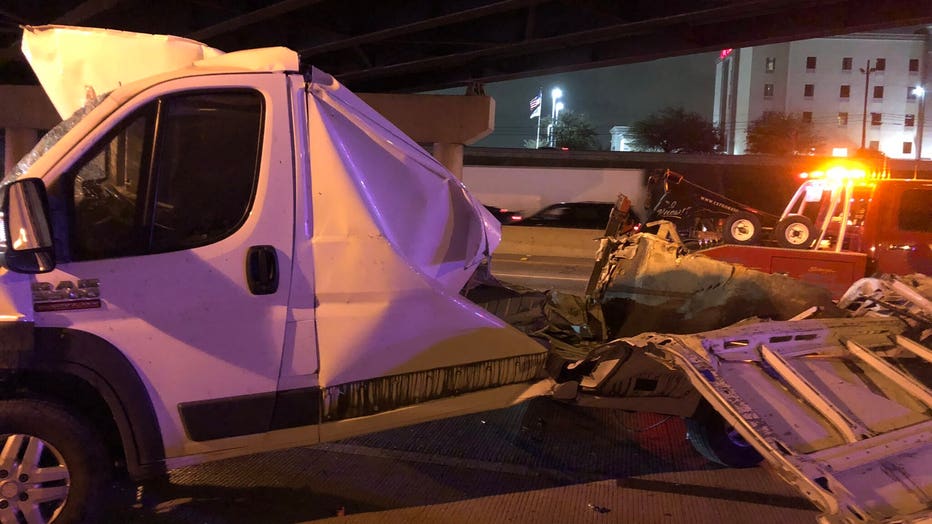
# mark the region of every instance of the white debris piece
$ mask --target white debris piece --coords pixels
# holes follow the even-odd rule
[[[61,118],[66,119],[85,104],[87,98],[103,94],[125,84],[157,74],[186,67],[202,59],[220,56],[223,52],[196,41],[176,36],[145,34],[113,30],[55,25],[24,28],[22,50]]]

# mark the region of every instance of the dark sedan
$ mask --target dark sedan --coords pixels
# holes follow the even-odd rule
[[[487,205],[483,205],[501,224],[506,225],[514,224],[522,220],[523,218],[520,212],[513,211],[495,206]]]
[[[550,205],[514,224],[515,225],[570,228],[591,229],[605,230],[614,204],[605,202],[563,202]]]

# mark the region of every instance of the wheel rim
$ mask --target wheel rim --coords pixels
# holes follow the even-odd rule
[[[747,219],[739,219],[732,224],[730,229],[731,235],[736,241],[748,241],[753,237],[755,230],[753,223]]]
[[[744,438],[734,427],[730,425],[726,425],[725,430],[726,437],[732,445],[742,448],[747,448],[752,446]]]
[[[29,524],[45,524],[53,522],[60,514],[65,504],[70,488],[70,475],[66,464],[62,455],[54,446],[38,437],[22,434],[0,435],[0,509],[0,524],[17,524],[24,521]]]
[[[800,223],[792,223],[787,226],[784,234],[786,241],[793,245],[803,245],[809,238],[809,228]]]

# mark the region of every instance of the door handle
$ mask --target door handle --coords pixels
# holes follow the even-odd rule
[[[249,288],[252,294],[257,295],[273,294],[277,291],[279,278],[277,255],[276,249],[272,246],[265,245],[251,246],[248,250],[246,258],[246,275]]]

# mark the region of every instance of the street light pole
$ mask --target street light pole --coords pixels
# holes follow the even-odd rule
[[[557,102],[562,96],[562,90],[558,87],[554,87],[551,92],[552,101],[551,110],[551,121],[548,130],[549,137],[548,144],[551,147],[555,147],[555,126],[557,115],[558,115]]]
[[[867,116],[867,109],[870,74],[876,71],[876,68],[870,68],[870,59],[867,62],[866,68],[859,68],[859,71],[865,75],[865,86],[863,106],[862,124],[861,143],[860,147],[863,151],[865,147],[866,134]]]

